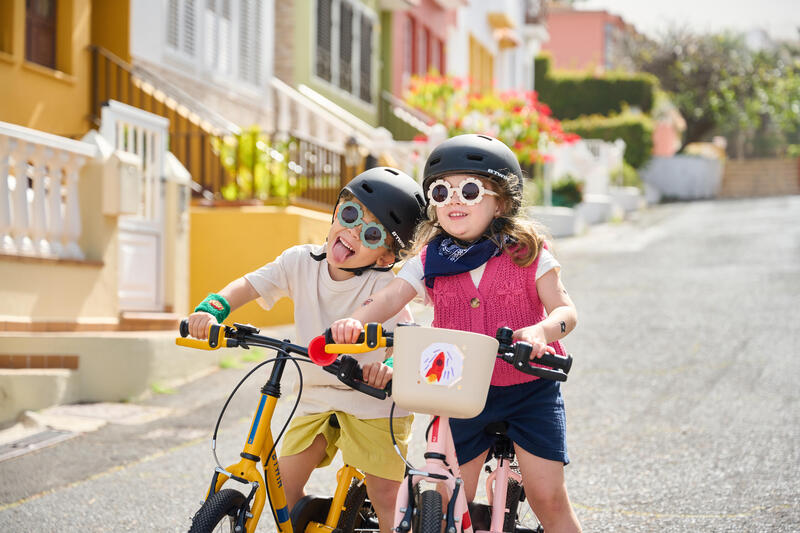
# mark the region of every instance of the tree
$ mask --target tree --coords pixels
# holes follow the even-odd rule
[[[658,78],[663,89],[667,91],[685,119],[687,125],[684,144],[705,140],[715,134],[727,135],[732,155],[767,155],[763,152],[778,152],[797,135],[799,98],[797,89],[800,60],[797,48],[785,45],[763,50],[751,50],[747,45],[743,35],[731,33],[713,34],[695,34],[681,28],[672,27],[657,40],[642,40],[631,43],[630,54],[639,69],[653,74]]]

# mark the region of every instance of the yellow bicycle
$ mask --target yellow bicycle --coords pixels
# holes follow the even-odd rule
[[[280,385],[287,362],[291,361],[296,365],[300,376],[300,391],[297,401],[302,393],[302,374],[298,362],[310,362],[307,348],[289,342],[261,335],[256,327],[236,323],[233,327],[217,324],[210,326],[208,340],[188,339],[188,324],[185,319],[180,326],[181,337],[176,338],[176,344],[187,347],[210,350],[226,347],[248,349],[256,346],[276,350],[276,357],[260,363],[250,371],[234,389],[222,408],[214,430],[212,448],[216,461],[216,439],[221,420],[231,399],[243,382],[262,366],[272,363],[271,374],[261,390],[261,397],[255,413],[238,463],[223,468],[218,461],[204,502],[193,518],[189,533],[205,533],[215,531],[254,532],[267,502],[270,506],[278,531],[282,533],[351,533],[356,529],[377,529],[377,521],[365,491],[364,474],[351,466],[345,465],[337,472],[337,487],[332,498],[306,496],[289,512],[278,466],[276,446],[288,424],[288,420],[276,439],[273,439],[271,424],[277,402],[281,394]],[[389,392],[371,387],[362,382],[361,369],[356,360],[348,356],[343,356],[323,367],[346,385],[380,399],[385,399]],[[223,487],[231,479],[246,488],[244,492],[229,486]],[[362,351],[373,350],[365,342]],[[333,416],[330,423],[337,424]]]

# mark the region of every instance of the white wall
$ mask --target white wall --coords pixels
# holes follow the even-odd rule
[[[456,24],[448,38],[447,70],[449,74],[459,77],[469,77],[469,35],[473,36],[494,55],[494,74],[497,88],[501,90],[530,88],[530,83],[527,79],[530,68],[526,68],[525,44],[522,40],[524,21],[524,0],[500,0],[482,1],[472,0],[468,5],[458,9]],[[520,45],[515,48],[500,50],[493,36],[491,27],[488,23],[488,13],[504,12],[515,24],[515,31],[520,39]]]
[[[195,30],[195,51],[192,57],[174,51],[167,43],[168,0],[131,0],[131,55],[135,64],[139,60],[143,60],[145,65],[149,64],[168,69],[193,79],[202,84],[207,84],[250,99],[255,98],[267,101],[267,87],[273,75],[274,55],[274,0],[257,0],[261,5],[261,47],[256,53],[259,62],[260,76],[260,84],[256,85],[242,80],[237,75],[237,63],[239,52],[239,9],[241,9],[241,0],[230,0],[233,19],[230,29],[230,45],[233,59],[232,74],[224,75],[206,66],[206,58],[210,48],[218,45],[214,38],[206,34],[205,2],[195,0],[194,26]]]

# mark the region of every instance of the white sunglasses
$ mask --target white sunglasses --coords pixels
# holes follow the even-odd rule
[[[454,188],[450,183],[443,179],[438,179],[431,184],[428,190],[428,198],[431,204],[437,207],[441,207],[447,205],[457,191],[462,203],[470,206],[480,203],[485,195],[498,196],[498,194],[490,190],[486,189],[482,182],[476,178],[472,177],[468,177],[463,180]]]

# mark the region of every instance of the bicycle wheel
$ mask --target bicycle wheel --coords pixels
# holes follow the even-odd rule
[[[442,520],[443,516],[441,495],[435,490],[426,490],[420,495],[416,518],[414,523],[417,527],[414,533],[440,533],[442,525]]]
[[[298,501],[296,505],[291,509],[290,517],[292,524],[292,528],[295,533],[303,533],[310,522],[317,522],[324,525],[333,498],[323,498],[311,495],[306,495]]]
[[[509,533],[544,533],[544,530],[531,507],[525,494],[523,486],[515,480],[509,479],[507,494],[507,504],[508,511],[505,516],[503,530]]]
[[[246,499],[242,493],[233,489],[223,489],[206,500],[193,518],[189,533],[234,532],[236,521]]]
[[[345,508],[340,516],[337,527],[343,533],[351,533],[355,530],[367,529],[365,523],[371,513],[374,517],[374,511],[366,499],[367,493],[366,484],[353,481],[348,491],[344,504]]]

